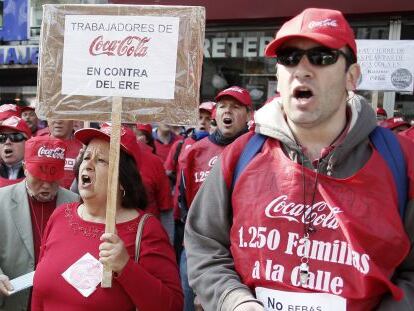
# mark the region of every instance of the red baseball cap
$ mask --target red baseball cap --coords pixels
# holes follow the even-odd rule
[[[356,56],[357,54],[357,50],[354,33],[348,22],[340,11],[328,9],[314,8],[308,8],[282,25],[280,29],[276,34],[275,39],[266,46],[264,55],[268,57],[273,57],[277,56],[277,51],[279,47],[289,40],[295,38],[305,38],[310,39],[324,46],[335,49],[339,49],[345,46],[349,46]]]
[[[378,107],[376,110],[376,114],[379,115],[381,115],[387,117],[387,113],[386,113],[385,109]]]
[[[13,116],[20,117],[21,115],[21,110],[19,106],[12,104],[5,104],[0,106],[0,121],[3,120],[4,120]]]
[[[39,179],[50,182],[58,181],[63,178],[64,174],[66,148],[66,144],[62,140],[49,136],[37,136],[26,141],[25,148],[25,153],[24,160],[26,169],[28,170],[30,174]]]
[[[146,133],[152,134],[152,128],[151,124],[137,123],[136,125],[136,129],[141,131],[148,132]]]
[[[383,121],[379,124],[381,126],[392,130],[400,126],[406,126],[410,127],[410,124],[402,119],[401,117],[392,117],[394,118],[389,118]]]
[[[232,86],[220,92],[219,93],[214,99],[218,102],[222,97],[227,96],[233,97],[235,99],[243,105],[249,108],[253,107],[252,106],[252,102],[251,97],[249,93],[246,89],[236,86]]]
[[[210,113],[211,114],[216,104],[215,102],[208,101],[206,102],[202,102],[199,106],[199,111],[202,110],[204,110]]]
[[[30,110],[35,111],[35,107],[31,104],[27,106],[20,106],[20,107],[21,112],[25,112],[23,111]]]
[[[32,133],[27,124],[24,120],[16,116],[13,116],[6,119],[1,123],[0,127],[0,131],[7,129],[8,129],[23,133],[26,137],[28,140],[32,135]]]
[[[96,138],[104,140],[110,143],[110,138],[112,127],[109,123],[104,123],[101,127],[101,129],[89,128],[80,129],[74,133],[75,138],[82,142],[83,144],[87,145],[92,139]],[[133,157],[137,165],[139,160],[137,152],[139,148],[134,132],[129,128],[121,125],[121,134],[120,141],[121,149]]]

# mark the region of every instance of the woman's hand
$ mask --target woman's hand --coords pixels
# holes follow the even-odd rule
[[[121,273],[123,269],[127,263],[130,257],[126,249],[123,241],[115,234],[109,233],[105,233],[99,238],[102,242],[99,247],[99,260],[102,264],[107,265],[111,268],[111,270],[117,273]]]
[[[259,303],[255,302],[246,302],[237,306],[234,310],[235,311],[264,311],[264,308]]]

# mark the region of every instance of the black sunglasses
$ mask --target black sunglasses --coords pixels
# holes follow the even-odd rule
[[[310,49],[306,50],[295,48],[284,48],[277,51],[277,63],[285,66],[292,67],[298,65],[304,55],[306,55],[309,61],[312,65],[321,66],[327,66],[336,63],[340,55],[343,55],[348,60],[348,55],[340,50],[323,47],[315,47]]]
[[[11,142],[21,142],[27,139],[26,138],[22,133],[0,133],[0,144],[4,144],[7,140],[7,138],[9,138]]]

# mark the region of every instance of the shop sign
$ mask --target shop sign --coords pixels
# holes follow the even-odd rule
[[[358,62],[361,67],[361,79],[359,80],[357,88],[361,90],[396,91],[405,92],[412,92],[414,83],[414,40],[357,40],[358,58]]]
[[[2,24],[0,30],[0,39],[4,41],[16,41],[27,40],[29,31],[28,24],[28,0],[3,0],[3,15]]]
[[[273,37],[269,36],[256,37],[251,36],[247,37],[217,37],[205,38],[204,45],[204,58],[234,58],[263,57],[265,48],[268,43],[273,40]]]
[[[38,57],[39,47],[34,45],[25,45],[23,46],[0,46],[0,65],[27,65],[31,64],[36,66],[38,62]]]

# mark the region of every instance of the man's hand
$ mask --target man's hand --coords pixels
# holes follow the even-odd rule
[[[236,311],[264,311],[263,305],[262,307],[259,303],[253,302],[247,302],[239,305],[233,310]]]
[[[13,291],[13,288],[10,282],[8,277],[6,275],[2,274],[0,274],[0,293],[4,295],[9,296],[10,295],[10,291]]]
[[[123,241],[115,234],[108,233],[104,233],[100,239],[103,243],[100,244],[99,249],[99,261],[103,264],[107,264],[111,269],[113,271],[120,274],[130,258]]]

